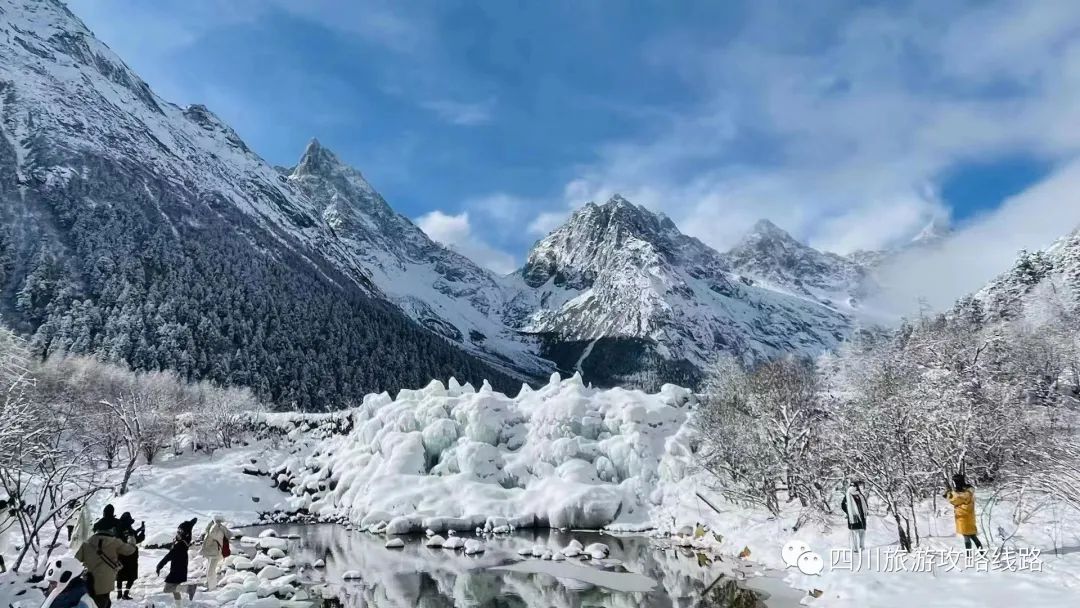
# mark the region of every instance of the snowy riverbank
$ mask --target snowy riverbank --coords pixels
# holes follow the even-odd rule
[[[215,452],[168,456],[135,472],[129,493],[122,497],[98,496],[95,509],[107,502],[147,523],[149,547],[168,541],[178,522],[198,514],[201,528],[212,513],[223,513],[233,526],[256,523],[263,514],[307,513],[306,519],[343,522],[353,528],[391,538],[410,532],[457,530],[460,537],[515,528],[599,528],[667,535],[701,523],[708,530],[699,538],[674,539],[705,555],[730,560],[747,550],[749,559],[740,572],[769,573],[801,591],[791,593],[809,605],[830,607],[940,605],[965,606],[1072,606],[1080,596],[1080,518],[1074,511],[1046,509],[1017,527],[1006,504],[985,515],[989,490],[980,490],[979,519],[982,530],[1013,535],[1010,546],[1040,549],[1041,571],[978,571],[974,568],[926,572],[894,571],[882,566],[857,572],[831,566],[830,551],[847,547],[848,533],[840,517],[822,517],[805,522],[794,532],[800,513],[792,506],[776,518],[764,511],[731,505],[712,490],[713,479],[694,467],[693,395],[672,385],[653,395],[619,389],[598,390],[584,386],[575,376],[511,398],[489,389],[434,382],[420,390],[368,396],[358,408],[327,414],[255,414],[251,444]],[[953,533],[951,507],[926,505],[919,520],[923,549],[944,550],[962,546]],[[827,561],[822,575],[806,575],[785,566],[779,549],[790,539],[802,540]],[[866,545],[883,555],[895,549],[895,528],[873,502]],[[151,576],[143,584],[148,594],[158,582]],[[700,493],[719,509],[717,513],[696,495]],[[159,551],[148,547],[143,558],[153,558]],[[817,600],[806,593],[820,590]]]

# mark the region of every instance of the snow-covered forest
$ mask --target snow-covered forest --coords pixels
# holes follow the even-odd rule
[[[986,323],[978,300],[968,299],[949,314],[912,321],[891,334],[862,334],[838,351],[813,362],[783,359],[747,371],[730,359],[720,360],[711,371],[698,423],[704,443],[703,465],[717,476],[717,489],[731,499],[779,513],[785,500],[822,513],[836,513],[835,488],[851,478],[862,480],[896,523],[898,541],[905,546],[919,544],[918,510],[950,487],[953,474],[960,473],[993,490],[997,499],[1016,499],[1030,509],[1043,508],[1048,500],[1080,508],[1078,429],[1080,342],[1076,315],[1066,314],[1038,327],[1025,322]]]

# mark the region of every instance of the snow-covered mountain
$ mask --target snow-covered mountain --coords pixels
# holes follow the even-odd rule
[[[41,354],[61,351],[94,352],[141,369],[173,368],[186,376],[253,385],[266,399],[313,408],[382,388],[391,389],[457,373],[478,382],[487,377],[509,389],[505,372],[529,378],[549,367],[530,353],[536,349],[486,314],[501,307],[503,298],[496,280],[463,258],[436,245],[405,219],[392,212],[356,171],[349,170],[318,145],[312,145],[297,167],[286,176],[255,154],[230,127],[203,106],[176,107],[159,97],[58,0],[0,0],[0,279],[0,314],[33,339]]]
[[[142,369],[174,368],[186,375],[261,386],[263,394],[282,402],[317,390],[319,403],[333,396],[394,386],[390,378],[493,375],[540,378],[557,365],[564,369],[618,368],[632,373],[607,376],[608,381],[637,381],[692,380],[693,372],[723,350],[754,360],[790,353],[812,354],[835,346],[854,326],[850,313],[867,281],[859,264],[803,246],[771,224],[763,223],[733,251],[722,255],[683,233],[669,220],[617,197],[603,205],[588,204],[535,246],[520,272],[500,278],[432,240],[409,220],[394,211],[362,175],[313,139],[294,168],[274,168],[251,150],[231,128],[202,105],[181,108],[162,100],[58,1],[0,0],[0,218],[0,311],[43,351],[97,352]],[[395,316],[402,312],[428,333]]]
[[[845,311],[856,309],[860,300],[875,288],[870,272],[862,264],[840,255],[819,251],[800,242],[768,220],[760,220],[745,237],[723,256],[729,268],[738,273],[752,278],[761,285],[818,301]]]
[[[941,218],[934,218],[929,222],[913,237],[908,241],[892,248],[880,250],[856,250],[845,257],[872,274],[886,263],[912,251],[927,250],[937,248],[952,234],[952,230],[947,221]]]
[[[327,249],[342,268],[355,268],[374,284],[380,293],[426,327],[444,336],[491,363],[534,376],[551,372],[552,365],[538,357],[536,340],[516,332],[503,323],[501,314],[507,300],[501,280],[462,255],[436,243],[407,218],[394,211],[357,170],[344,164],[331,151],[312,139],[297,165],[289,171],[286,179],[312,202],[324,223],[309,229],[316,238],[326,238],[344,246]]]
[[[510,317],[525,331],[554,335],[565,341],[588,341],[616,337],[648,340],[661,356],[702,366],[719,352],[731,352],[752,361],[788,353],[813,354],[833,347],[852,330],[852,319],[826,302],[766,286],[732,272],[727,258],[694,238],[684,235],[671,220],[617,196],[602,205],[590,203],[573,214],[567,222],[536,244],[514,279],[520,282],[519,293],[511,305]]]

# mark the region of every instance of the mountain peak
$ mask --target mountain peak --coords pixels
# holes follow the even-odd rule
[[[295,176],[310,175],[327,176],[348,168],[333,152],[321,144],[317,138],[312,138],[307,145],[303,154],[293,172]]]
[[[625,198],[620,193],[614,193],[603,206],[604,208],[630,207],[637,207]]]
[[[781,244],[794,245],[800,247],[806,247],[797,240],[789,233],[778,226],[771,221],[763,218],[757,221],[736,246],[736,249],[748,247],[759,247],[764,244]]]
[[[951,228],[947,219],[940,217],[935,217],[909,242],[909,246],[915,246],[934,245],[946,238],[951,234]]]

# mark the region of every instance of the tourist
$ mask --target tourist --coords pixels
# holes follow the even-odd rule
[[[110,536],[117,536],[116,532],[119,524],[118,520],[115,516],[115,507],[110,504],[105,506],[103,513],[103,517],[94,523],[92,532],[106,534]]]
[[[85,570],[83,564],[76,558],[68,556],[60,558],[53,559],[45,574],[45,581],[49,584],[47,598],[40,608],[94,608],[95,604],[88,591],[86,582],[82,576]]]
[[[225,525],[224,515],[215,514],[205,532],[202,550],[202,555],[208,559],[207,574],[207,590],[214,590],[218,583],[218,570],[222,560],[227,556],[228,548],[228,540],[231,533]]]
[[[974,494],[973,488],[967,483],[964,474],[955,474],[953,478],[953,489],[946,492],[945,497],[954,506],[954,513],[956,532],[964,538],[965,547],[970,554],[973,545],[981,551],[983,547],[978,537],[975,514]]]
[[[121,566],[121,557],[135,553],[136,547],[123,541],[104,531],[94,533],[78,550],[74,556],[83,564],[87,572],[91,598],[99,608],[109,608],[111,601],[110,595],[114,589],[118,572]]]
[[[862,491],[862,483],[857,480],[851,480],[846,491],[841,503],[841,509],[846,514],[848,527],[850,535],[851,547],[854,552],[860,552],[865,549],[865,535],[867,524],[867,507],[866,498]]]
[[[136,546],[136,551],[130,555],[120,556],[121,568],[117,575],[117,599],[131,599],[130,592],[134,582],[138,577],[138,571],[139,553]],[[130,512],[124,512],[118,520],[117,537],[129,544],[135,546],[145,540],[145,522],[137,530],[133,528],[134,520]]]
[[[188,551],[192,541],[192,533],[197,517],[180,524],[171,546],[168,552],[157,565],[156,571],[159,576],[166,563],[170,565],[170,570],[165,579],[164,592],[172,594],[176,605],[180,607],[182,600],[179,586],[187,581],[188,573]]]

